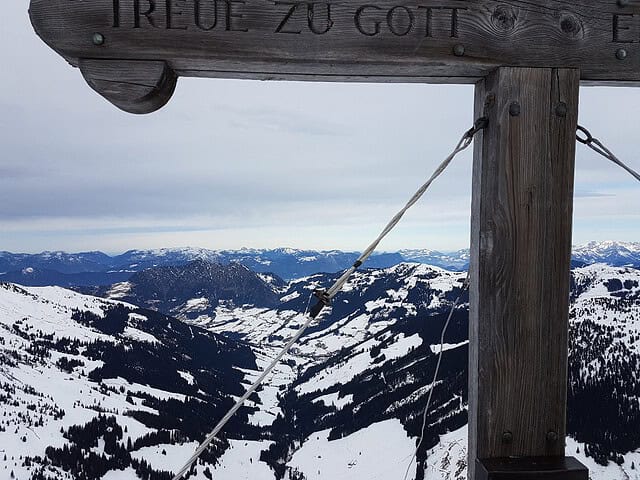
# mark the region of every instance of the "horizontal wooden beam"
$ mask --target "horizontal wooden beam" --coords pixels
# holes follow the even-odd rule
[[[640,1],[594,0],[345,0],[338,2],[306,2],[282,0],[31,0],[30,15],[34,28],[43,40],[76,67],[86,59],[107,61],[114,78],[101,78],[101,83],[120,80],[113,60],[127,60],[122,69],[131,68],[131,61],[142,62],[137,71],[155,70],[157,62],[164,62],[171,76],[180,76],[327,81],[473,83],[501,66],[550,67],[575,68],[581,71],[583,81],[592,84],[623,84],[640,85]],[[143,85],[155,87],[162,101],[143,100],[146,107],[132,110],[149,110],[162,105],[172,87],[165,74],[150,77]],[[132,106],[139,97],[137,91],[132,100]],[[126,109],[126,102],[120,101],[119,106]],[[116,92],[119,99],[127,93]]]

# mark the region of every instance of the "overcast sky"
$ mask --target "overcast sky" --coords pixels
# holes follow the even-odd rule
[[[163,110],[148,116],[131,116],[116,109],[91,90],[76,71],[38,39],[29,25],[26,0],[12,0],[3,5],[0,58],[4,71],[0,77],[0,250],[31,252],[60,249],[70,251],[101,249],[113,253],[135,248],[194,246],[213,248],[272,247],[362,249],[449,152],[463,131],[472,123],[472,86],[380,85],[180,79],[175,96]],[[579,145],[577,159],[574,243],[608,239],[640,242],[640,186],[628,175]],[[388,251],[404,248],[456,249],[468,246],[471,178],[471,153],[460,157],[380,248]],[[640,167],[637,143],[640,120],[640,88],[582,88],[580,121],[634,167]]]

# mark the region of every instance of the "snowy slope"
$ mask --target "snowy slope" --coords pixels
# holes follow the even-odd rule
[[[96,404],[128,429],[117,441],[133,459],[120,471],[110,469],[103,478],[133,480],[152,467],[155,471],[175,469],[190,455],[199,437],[224,413],[222,408],[207,408],[222,397],[237,397],[294,332],[300,327],[313,288],[330,286],[336,274],[319,274],[290,282],[279,294],[281,303],[277,308],[258,308],[221,302],[212,310],[206,297],[192,296],[182,303],[192,310],[183,316],[197,333],[202,326],[212,332],[210,348],[216,348],[215,362],[205,366],[173,361],[171,352],[187,352],[184,343],[192,333],[183,323],[165,317],[160,330],[148,326],[158,313],[138,309],[129,313],[121,331],[108,334],[71,318],[74,308],[100,315],[117,301],[105,301],[57,289],[22,289],[4,285],[0,299],[2,335],[0,379],[8,390],[23,384],[48,392],[51,411],[66,405],[64,416],[49,413],[42,427],[19,419],[28,413],[29,393],[17,389],[14,395],[24,399],[0,440],[12,453],[5,464],[26,477],[27,466],[21,471],[19,455],[45,455],[47,446],[75,445],[68,437],[69,427],[96,419]],[[384,269],[358,272],[333,304],[277,368],[228,430],[229,439],[220,441],[193,478],[280,480],[402,478],[419,432],[422,411],[439,348],[439,333],[453,300],[458,296],[465,274],[419,264],[402,264]],[[635,468],[640,458],[640,388],[638,350],[640,339],[640,271],[629,268],[594,265],[574,270],[571,303],[571,340],[568,454],[577,456],[590,467],[593,480],[640,479]],[[424,444],[408,478],[462,480],[466,471],[467,297],[463,296],[447,335],[440,380],[436,385]],[[27,336],[46,327],[49,334],[102,344],[127,345],[165,353],[161,361],[138,363],[142,376],[114,362],[115,355],[95,355],[88,346],[74,355],[48,346],[52,358],[35,362],[41,341]],[[98,428],[96,453],[114,447]],[[171,424],[172,419],[189,417],[202,424],[195,428],[193,423]],[[128,291],[126,284],[110,290],[113,299]],[[251,351],[239,344],[222,342],[220,335],[247,343]],[[159,370],[173,378],[171,382],[160,381],[153,372]],[[15,361],[16,352],[30,349],[31,357]],[[205,349],[190,347],[192,359],[204,355]],[[203,371],[218,370],[216,378],[204,378]],[[68,366],[73,359],[84,362],[83,366]],[[41,385],[43,372],[53,383]],[[69,358],[62,366],[56,364],[61,356]],[[127,449],[127,436],[132,436],[132,450]],[[39,444],[27,426],[43,439]]]
[[[333,308],[304,339],[288,361],[299,368],[299,374],[279,404],[279,419],[271,426],[277,440],[264,457],[280,476],[295,478],[324,478],[316,472],[329,468],[323,461],[325,453],[333,450],[332,441],[353,436],[391,420],[397,419],[411,438],[417,435],[418,419],[428,391],[426,387],[438,351],[437,338],[444,317],[464,278],[461,274],[422,265],[406,264],[387,269],[360,273],[334,301]],[[592,478],[639,478],[631,467],[640,452],[640,421],[626,403],[611,402],[616,386],[605,382],[596,390],[578,380],[574,373],[590,371],[582,365],[583,340],[577,334],[585,325],[602,325],[608,328],[596,334],[603,340],[595,343],[590,335],[591,345],[606,345],[613,372],[623,374],[616,387],[637,392],[640,367],[632,353],[637,350],[640,330],[640,302],[638,298],[639,270],[595,265],[575,270],[571,311],[571,353],[570,432],[578,440],[571,440],[581,459],[588,452],[587,464],[592,465]],[[449,432],[463,428],[466,417],[466,368],[467,364],[466,305],[462,305],[454,317],[445,348],[442,378],[435,391],[433,413],[429,418],[430,432],[425,443],[435,452],[419,454],[418,479],[426,472],[428,478],[463,478],[467,467],[463,456],[465,440],[449,440]],[[305,309],[311,289],[332,284],[333,276],[319,275],[291,283],[279,310],[232,309],[221,312],[214,319],[200,319],[212,330],[241,336],[256,344],[278,345],[285,341],[301,323],[299,312]],[[592,406],[602,398],[604,390],[610,406],[606,421],[595,422]],[[319,453],[311,468],[299,463],[306,448]],[[337,462],[350,472],[355,466],[339,455]],[[628,393],[625,401],[639,405],[637,395]],[[590,410],[583,417],[579,404]],[[620,416],[620,405],[625,405],[626,412]],[[599,427],[601,423],[610,425],[606,430]]]
[[[195,443],[189,438],[198,438],[210,429],[215,418],[232,403],[232,398],[242,393],[243,370],[256,369],[254,356],[247,347],[156,313],[139,309],[133,306],[81,295],[57,287],[25,288],[0,283],[0,401],[4,412],[0,422],[0,473],[20,479],[117,478],[123,474],[111,471],[125,468],[154,474],[153,478],[165,478],[157,471],[171,469],[192,454]],[[235,429],[242,433],[251,409],[244,409],[236,421]],[[157,447],[167,451],[154,456],[150,450]]]
[[[568,413],[568,428],[574,431],[577,439],[585,443],[590,455],[602,463],[607,461],[622,462],[619,454],[637,449],[640,441],[640,271],[635,269],[595,265],[574,271],[574,298],[570,315],[570,335],[571,355],[569,364],[570,382]],[[580,428],[586,424],[590,425],[589,429]],[[594,418],[593,412],[599,412]]]
[[[425,478],[432,480],[467,480],[467,453],[468,431],[467,426],[464,427],[441,436],[439,444],[429,451]],[[640,452],[626,454],[624,462],[619,465],[612,463],[606,466],[596,463],[594,459],[585,455],[585,445],[568,436],[566,446],[566,455],[575,457],[589,469],[590,479],[613,480],[639,480],[640,476],[636,465],[640,465]]]

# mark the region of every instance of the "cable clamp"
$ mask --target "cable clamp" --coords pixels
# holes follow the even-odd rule
[[[465,133],[465,137],[470,139],[474,137],[478,132],[487,128],[489,123],[488,117],[484,116],[479,118],[475,121],[474,126]]]
[[[317,289],[313,291],[313,295],[321,301],[325,306],[329,306],[331,303],[331,298],[329,295],[327,290],[323,289]]]

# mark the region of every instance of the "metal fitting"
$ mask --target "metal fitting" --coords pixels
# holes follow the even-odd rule
[[[104,35],[98,32],[95,32],[92,37],[92,41],[94,45],[99,46],[103,45],[105,41],[105,39]]]
[[[566,117],[566,116],[568,112],[567,104],[563,102],[562,102],[557,105],[556,110],[556,115],[560,117]]]

